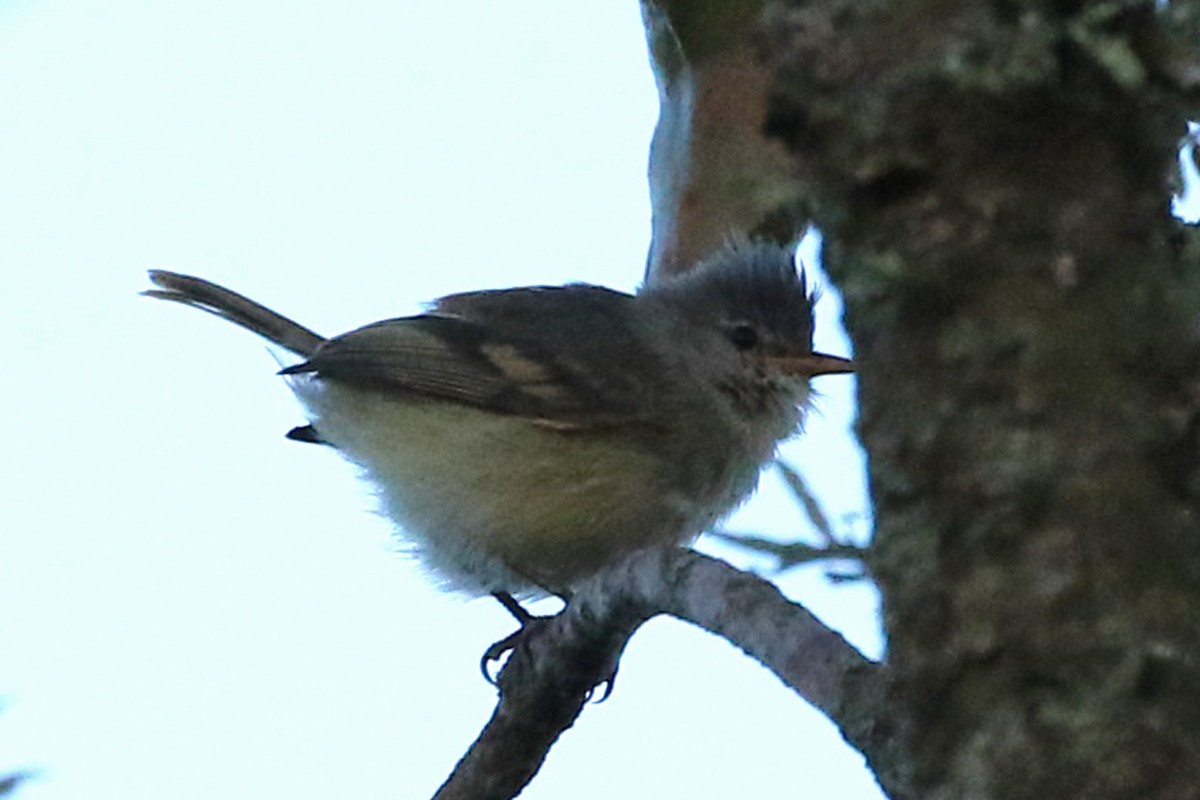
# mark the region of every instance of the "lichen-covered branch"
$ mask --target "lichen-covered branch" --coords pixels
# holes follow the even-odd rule
[[[534,776],[556,738],[574,723],[595,686],[611,676],[628,639],[645,620],[665,612],[724,637],[775,672],[785,683],[839,724],[848,740],[868,757],[886,788],[891,781],[894,798],[907,796],[901,761],[896,757],[897,725],[890,712],[892,687],[885,668],[868,660],[802,608],[788,601],[769,582],[692,551],[669,549],[641,553],[580,586],[564,613],[545,620],[517,647],[499,677],[500,699],[492,718],[437,795],[438,800],[512,797]]]

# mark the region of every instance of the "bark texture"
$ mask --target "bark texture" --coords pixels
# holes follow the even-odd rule
[[[769,131],[789,145],[828,239],[827,266],[843,290],[860,373],[861,435],[868,452],[877,526],[871,567],[884,592],[890,655],[918,796],[925,798],[1200,798],[1200,580],[1197,294],[1198,267],[1188,233],[1169,214],[1168,179],[1197,87],[1195,4],[1030,2],[832,1],[772,5],[760,22],[762,52],[777,66]]]

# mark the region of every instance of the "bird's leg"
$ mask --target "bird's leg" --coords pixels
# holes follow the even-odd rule
[[[504,655],[515,648],[525,636],[529,635],[530,631],[549,618],[532,614],[525,609],[512,595],[506,592],[493,592],[492,596],[516,619],[520,626],[516,631],[491,645],[485,651],[480,661],[481,672],[489,683],[496,686],[496,679],[492,674],[490,668],[492,663],[499,662]]]
[[[541,616],[529,613],[511,594],[504,592],[495,592],[491,594],[521,625],[516,631],[488,647],[481,658],[480,667],[485,679],[492,685],[497,685],[497,678],[493,676],[489,668],[493,662],[499,662],[502,657],[516,647],[527,637],[555,616]],[[611,670],[597,685],[604,684],[604,691],[597,702],[602,702],[610,696],[614,688],[617,671],[617,664],[613,662]],[[571,598],[567,595],[555,593],[564,603],[564,611]],[[588,693],[589,698],[594,696],[595,686]]]
[[[491,594],[518,622],[523,627],[538,616],[529,613],[511,594],[505,592],[495,592]]]

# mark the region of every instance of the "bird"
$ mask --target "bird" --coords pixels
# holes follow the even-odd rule
[[[810,404],[810,378],[854,371],[853,361],[813,350],[813,299],[791,246],[736,239],[683,273],[651,281],[633,295],[594,285],[536,286],[457,293],[433,301],[424,313],[375,322],[329,339],[215,282],[164,270],[150,270],[147,296],[202,309],[248,330],[300,359],[278,371],[303,406],[308,422],[286,433],[294,441],[329,446],[354,464],[376,488],[383,513],[395,522],[408,549],[442,587],[471,596],[494,595],[520,618],[516,598],[569,597],[573,587],[629,554],[656,546],[685,546],[747,499],[780,443],[797,431]]]

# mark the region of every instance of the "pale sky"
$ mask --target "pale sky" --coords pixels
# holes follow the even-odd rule
[[[367,490],[332,452],[283,439],[303,418],[258,339],[206,315],[137,297],[151,266],[190,272],[230,285],[326,334],[416,310],[422,301],[456,290],[583,280],[632,290],[640,279],[650,232],[645,163],[657,103],[635,0],[455,4],[255,0],[0,0],[0,322],[5,456],[0,477],[0,769],[33,768],[42,774],[19,793],[21,800],[251,798],[417,798],[431,795],[487,719],[496,696],[476,670],[481,651],[513,627],[499,605],[442,594],[401,554]],[[639,631],[625,657],[614,697],[585,711],[522,798],[696,797],[795,796],[865,800],[881,796],[858,758],[817,713],[727,642],[665,618]],[[861,458],[850,437],[852,378],[825,378],[817,417],[787,454],[818,489],[833,516],[861,533],[866,526]],[[875,592],[863,583],[831,586],[811,567],[782,576],[780,585],[874,656],[880,653]],[[790,536],[806,529],[773,476],[759,499],[730,523],[734,529]],[[826,291],[817,309],[819,348],[848,355],[836,292]]]

